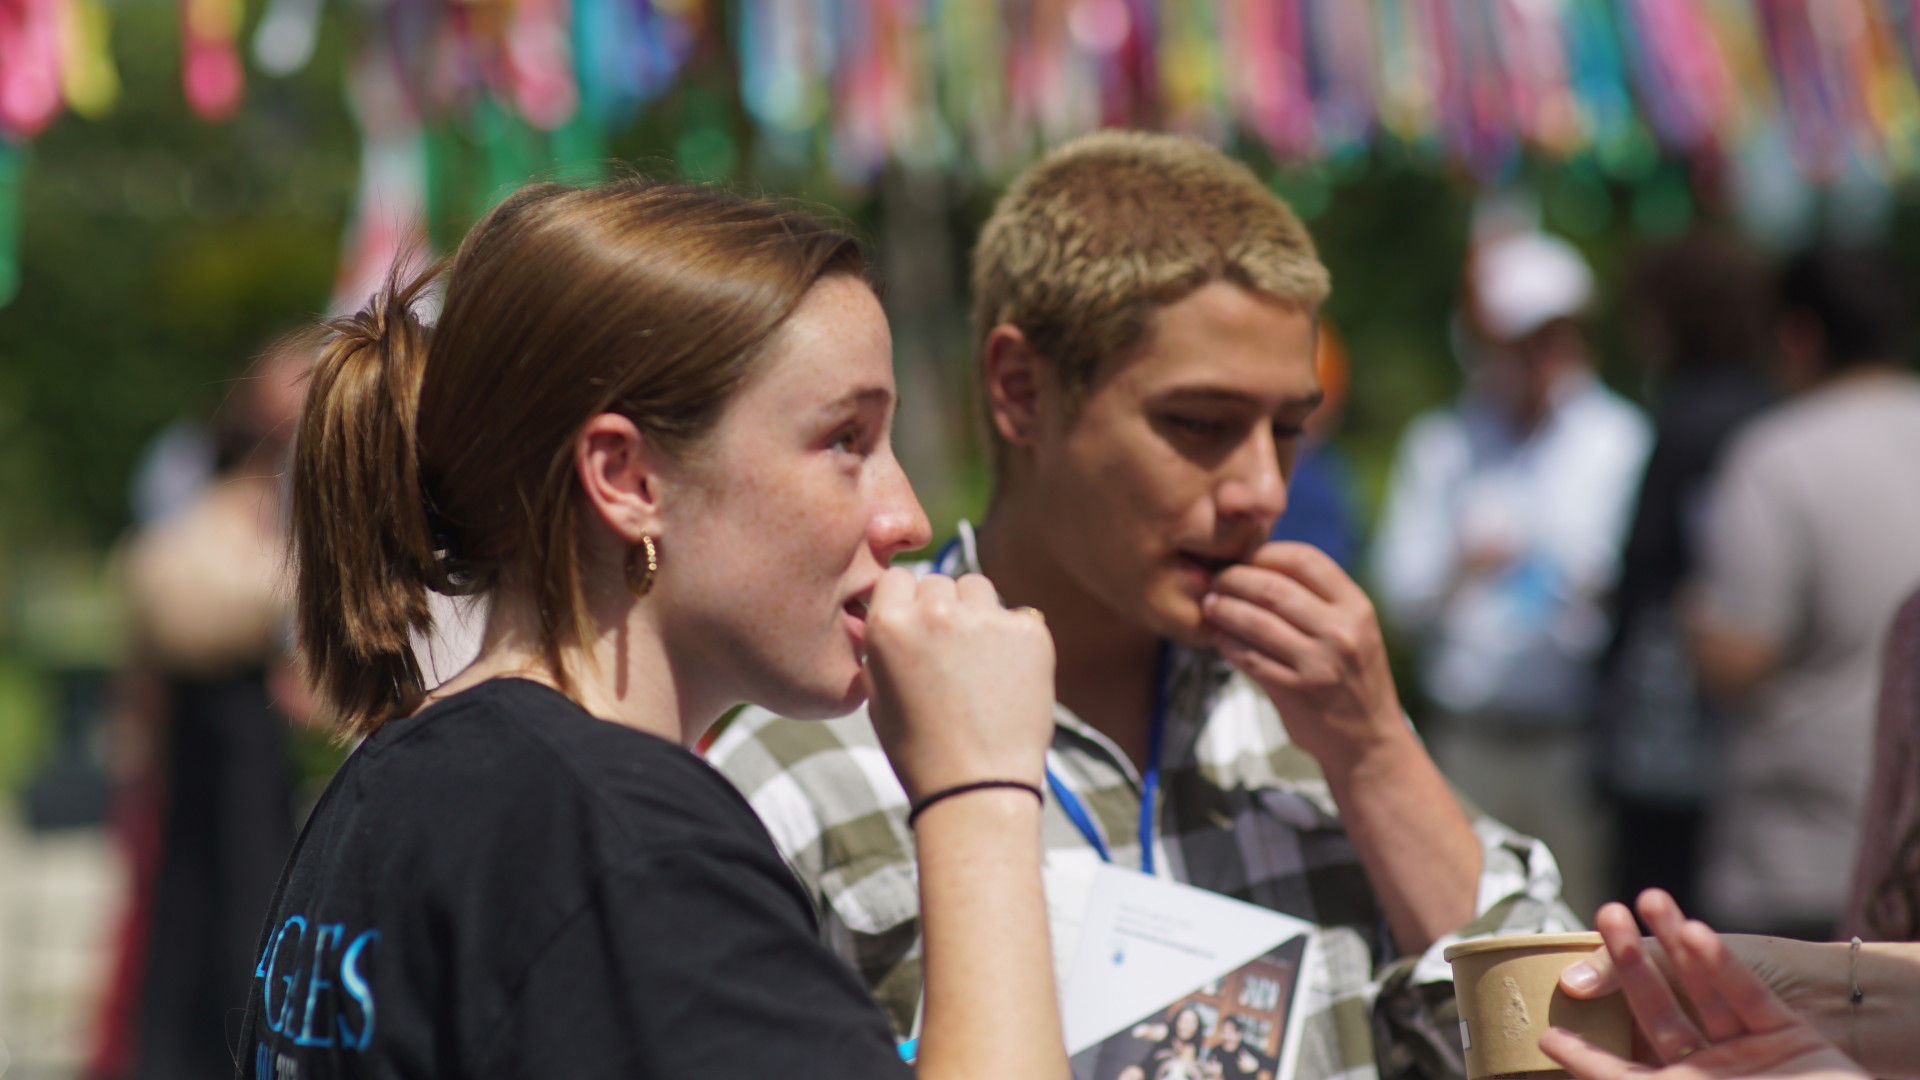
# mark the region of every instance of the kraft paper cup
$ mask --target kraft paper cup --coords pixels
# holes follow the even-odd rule
[[[1506,936],[1459,943],[1446,948],[1444,958],[1452,964],[1468,1080],[1492,1078],[1524,1078],[1528,1080],[1569,1077],[1568,1073],[1539,1049],[1538,1038],[1551,1025],[1575,1032],[1592,1044],[1626,1058],[1631,1051],[1631,1018],[1623,995],[1617,992],[1599,999],[1581,1000],[1566,995],[1559,987],[1559,976],[1566,967],[1604,944],[1598,932]]]

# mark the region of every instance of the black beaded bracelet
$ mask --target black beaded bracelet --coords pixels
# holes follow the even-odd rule
[[[1029,792],[1044,805],[1044,797],[1039,787],[1026,782],[1011,780],[985,780],[959,785],[941,790],[915,801],[911,806],[907,821],[909,828],[913,828],[919,816],[934,804],[951,797],[983,789],[1004,788],[1020,789]]]

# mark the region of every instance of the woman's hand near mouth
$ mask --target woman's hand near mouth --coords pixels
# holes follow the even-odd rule
[[[955,579],[933,574],[920,580],[898,568],[887,571],[869,594],[866,621],[866,676],[876,732],[910,797],[982,780],[1017,780],[1038,785],[1044,778],[1044,756],[1052,737],[1053,643],[1044,621],[1004,608],[988,579],[973,573]]]
[[[1201,606],[1221,654],[1269,695],[1293,740],[1320,762],[1347,832],[1382,903],[1398,946],[1416,953],[1473,917],[1484,856],[1473,827],[1407,721],[1397,696],[1374,609],[1364,592],[1327,555],[1306,544],[1279,542],[1264,545],[1247,564],[1227,567],[1217,575]]]

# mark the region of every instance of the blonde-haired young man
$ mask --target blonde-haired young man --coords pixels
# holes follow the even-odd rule
[[[1103,858],[1308,919],[1321,927],[1314,969],[1301,974],[1316,1003],[1303,1028],[1297,1080],[1463,1073],[1444,945],[1462,935],[1575,928],[1558,898],[1558,872],[1543,846],[1462,809],[1405,721],[1368,599],[1332,560],[1306,545],[1264,542],[1281,510],[1301,425],[1321,397],[1314,370],[1315,315],[1330,286],[1310,238],[1293,213],[1247,170],[1201,142],[1174,136],[1105,131],[1064,145],[1015,180],[985,228],[974,256],[976,366],[994,451],[995,488],[980,528],[964,524],[927,571],[986,573],[1007,603],[1042,610],[1057,642],[1057,705],[1044,836],[1050,866]],[[710,759],[742,789],[819,905],[825,937],[854,965],[905,1036],[913,1027],[921,990],[918,906],[907,799],[887,768],[864,712],[826,723],[796,723],[750,709],[714,745]]]

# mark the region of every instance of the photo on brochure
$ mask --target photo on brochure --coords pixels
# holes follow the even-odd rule
[[[1075,1080],[1282,1080],[1279,1063],[1285,1060],[1289,1016],[1308,939],[1304,934],[1180,997],[1136,1023],[1073,1056],[1071,1069]]]

